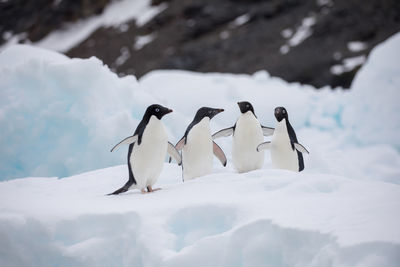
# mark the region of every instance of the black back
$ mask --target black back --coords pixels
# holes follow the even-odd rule
[[[291,142],[292,149],[295,150],[294,143],[298,143],[297,137],[293,128],[290,123],[288,118],[288,114],[285,108],[283,107],[279,107],[275,108],[275,116],[279,123],[282,119],[285,119],[286,123],[287,130],[288,132],[289,138]],[[302,171],[304,168],[304,162],[303,158],[302,153],[296,150],[298,157],[299,167],[299,171]]]
[[[210,120],[216,115],[221,112],[225,110],[222,109],[219,109],[206,107],[202,107],[197,111],[195,116],[193,120],[189,125],[187,128],[183,137],[185,141],[184,143],[186,144],[188,135],[193,126],[200,122],[203,118],[208,117],[210,118]]]

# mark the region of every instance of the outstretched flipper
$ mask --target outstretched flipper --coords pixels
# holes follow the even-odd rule
[[[138,135],[133,135],[135,136],[130,136],[126,138],[121,141],[111,149],[111,153],[112,152],[116,149],[122,145],[127,144],[131,144],[137,141],[138,139]]]
[[[214,142],[213,143],[213,151],[214,155],[218,158],[224,167],[226,166],[227,162],[226,156],[225,155],[221,148]]]
[[[168,146],[167,150],[169,155],[170,155],[170,159],[169,162],[171,162],[171,157],[173,157],[178,164],[179,166],[180,164],[181,166],[182,162],[181,156],[179,152],[175,146],[169,142],[168,141]]]
[[[181,151],[185,143],[185,136],[183,136],[177,143],[175,146],[176,149],[179,153],[180,149]],[[172,159],[170,155],[169,159],[169,163],[171,163]]]
[[[182,137],[177,143],[175,146],[175,147],[178,151],[182,150],[183,147],[185,143],[185,137]]]
[[[259,152],[264,150],[272,148],[271,147],[271,142],[269,141],[265,142],[264,142],[257,146],[257,151]]]
[[[270,127],[263,126],[261,125],[264,137],[265,136],[269,136],[273,135],[275,129]]]
[[[230,128],[226,128],[219,131],[213,134],[212,137],[213,140],[221,137],[227,137],[233,134],[234,130],[234,127],[228,127]]]
[[[134,181],[132,180],[128,180],[128,181],[124,186],[117,190],[112,193],[106,194],[109,195],[115,195],[128,191],[130,187],[134,184]]]
[[[308,150],[302,145],[298,143],[293,143],[296,150],[302,153],[305,153],[309,154]]]

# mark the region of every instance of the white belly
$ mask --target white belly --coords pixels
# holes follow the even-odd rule
[[[199,123],[192,127],[187,137],[187,141],[182,150],[183,174],[184,180],[188,180],[211,173],[213,165],[213,150],[210,127],[209,124],[209,118],[205,118],[199,122]]]
[[[256,150],[258,145],[263,142],[263,135],[260,123],[250,110],[240,116],[237,122],[233,138],[232,155],[233,163],[236,169],[240,173],[245,172],[261,168],[264,162],[264,153]]]
[[[141,143],[139,146],[136,142],[131,155],[130,162],[132,167],[132,171],[137,183],[137,188],[141,189],[155,184],[162,170],[167,150],[167,137],[163,123],[154,116],[152,116],[143,133]]]
[[[299,170],[298,156],[296,150],[293,150],[290,143],[290,139],[287,131],[286,122],[284,118],[281,122],[278,122],[271,140],[271,158],[272,164],[275,168],[284,169],[290,170],[298,172]]]

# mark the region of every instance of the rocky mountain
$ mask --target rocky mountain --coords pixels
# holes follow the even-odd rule
[[[322,87],[326,85],[349,87],[358,69],[365,61],[372,48],[400,30],[400,2],[396,0],[374,0],[368,1],[354,0],[265,0],[153,0],[150,4],[154,6],[163,5],[163,10],[146,24],[140,25],[134,20],[129,21],[118,27],[100,27],[85,40],[65,53],[72,57],[85,57],[95,56],[101,59],[120,75],[133,74],[139,77],[154,69],[183,69],[204,72],[252,73],[265,69],[272,75],[280,77],[290,82],[297,82]],[[1,12],[1,21],[0,33],[4,41],[9,35],[24,32],[21,42],[39,40],[53,30],[62,27],[65,23],[100,14],[110,1],[84,0],[75,1],[61,0],[43,0],[35,1],[9,0],[0,2]]]

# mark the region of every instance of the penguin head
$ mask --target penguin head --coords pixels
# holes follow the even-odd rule
[[[201,107],[197,112],[195,116],[195,120],[198,121],[202,120],[203,118],[207,117],[211,120],[213,117],[219,113],[224,111],[224,109],[220,109],[205,107]]]
[[[282,119],[286,119],[287,122],[288,120],[288,114],[285,108],[283,107],[276,107],[275,110],[274,114],[278,122],[282,121]]]
[[[250,105],[252,104],[246,101],[242,101],[237,103],[240,109],[241,113],[243,113],[243,114],[249,111],[251,111],[254,115],[254,110],[252,105]]]
[[[162,106],[158,104],[152,104],[154,105],[150,105],[146,110],[144,117],[148,117],[149,118],[153,115],[159,119],[160,119],[165,115],[172,112],[172,110],[168,108]]]

